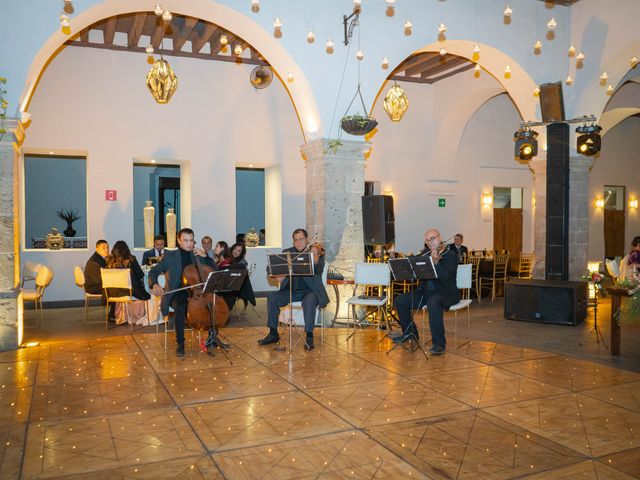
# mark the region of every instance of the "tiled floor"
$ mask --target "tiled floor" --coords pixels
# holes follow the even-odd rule
[[[387,354],[391,342],[376,330],[361,330],[347,343],[345,329],[327,329],[324,345],[316,334],[317,349],[308,353],[299,346],[291,354],[255,344],[264,328],[227,327],[224,332],[232,346],[228,358],[219,351],[212,358],[198,348],[198,337],[189,337],[186,358],[175,358],[172,336],[166,353],[163,334],[149,333],[101,337],[88,333],[43,341],[40,346],[0,355],[0,478],[145,479],[304,479],[311,478],[558,479],[624,479],[640,477],[640,374],[545,351],[476,340],[458,349],[452,340],[445,355],[428,359],[421,353],[397,349]]]

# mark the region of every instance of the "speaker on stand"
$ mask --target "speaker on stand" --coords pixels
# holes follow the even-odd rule
[[[394,212],[393,197],[388,195],[371,195],[362,197],[363,233],[365,245],[383,245],[395,242]]]

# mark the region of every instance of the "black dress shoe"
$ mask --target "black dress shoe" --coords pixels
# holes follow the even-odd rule
[[[432,355],[441,355],[445,353],[445,347],[440,345],[435,345],[435,344],[430,347],[429,352]]]
[[[314,349],[314,341],[313,337],[307,337],[305,340],[304,349],[309,351]]]
[[[185,355],[185,350],[184,343],[180,343],[176,349],[176,356],[180,357],[184,357]]]
[[[261,345],[267,345],[277,343],[279,340],[279,335],[275,334],[276,335],[269,333],[265,338],[258,340],[258,344]]]
[[[411,339],[412,338],[416,341],[418,341],[418,337],[414,335],[412,337],[412,335],[408,333],[406,334],[401,335],[394,337],[392,337],[392,341],[396,343],[403,343]]]

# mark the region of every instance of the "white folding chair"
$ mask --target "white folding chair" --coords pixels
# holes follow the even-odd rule
[[[85,278],[83,269],[79,266],[74,266],[74,277],[75,283],[78,287],[82,289],[84,297],[84,318],[83,322],[87,324],[87,312],[90,301],[95,300],[102,302],[102,294],[94,294],[86,292],[85,287]]]
[[[101,268],[101,272],[102,286],[104,290],[106,299],[105,330],[108,329],[108,312],[110,303],[121,303],[129,306],[132,313],[133,311],[133,302],[137,300],[132,294],[132,286],[130,269],[107,269]],[[128,295],[120,296],[110,296],[109,289],[123,289],[128,290]],[[149,321],[147,302],[144,302],[147,319]],[[133,329],[133,321],[131,321],[130,326],[131,332]]]
[[[29,262],[31,261],[25,261],[23,264],[21,284],[21,287],[24,287],[25,283],[31,281],[35,282],[35,280],[40,269],[43,265],[39,263]]]
[[[293,301],[291,304],[281,308],[278,320],[282,325],[289,325],[289,320],[290,316],[289,312],[289,308],[292,308],[291,319],[292,317],[294,327],[305,327],[302,305],[302,301]],[[324,343],[324,309],[316,306],[315,321],[315,326],[321,326],[321,342]]]
[[[43,318],[43,309],[42,300],[46,289],[53,279],[53,271],[43,264],[39,269],[35,279],[35,289],[29,289],[21,288],[20,290],[23,301],[33,301],[35,306],[36,328],[39,326],[39,317],[38,312],[40,312],[40,317]]]
[[[461,299],[460,301],[449,308],[449,311],[454,312],[454,338],[457,338],[457,312],[465,308],[467,309],[467,321],[468,325],[467,332],[467,340],[456,347],[459,348],[470,342],[470,311],[469,307],[472,302],[470,298],[470,291],[473,284],[472,277],[473,264],[462,264],[457,267],[456,280],[457,288],[462,290]],[[423,313],[422,332],[423,338],[426,338],[426,321],[427,307],[426,305],[421,308]]]
[[[347,328],[350,329],[350,311],[356,305],[367,307],[376,307],[378,312],[378,316],[384,315],[388,330],[390,327],[389,322],[383,309],[387,302],[387,293],[381,296],[369,297],[365,295],[356,295],[358,286],[367,287],[385,287],[385,292],[388,292],[390,277],[390,271],[388,263],[357,263],[355,269],[355,278],[353,296],[345,302],[352,308],[347,308]],[[356,319],[354,317],[354,329],[347,337],[347,341],[354,335],[357,327]]]

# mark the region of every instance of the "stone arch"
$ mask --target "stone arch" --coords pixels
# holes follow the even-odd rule
[[[209,0],[192,0],[181,3],[175,12],[205,20],[220,25],[249,42],[252,46],[258,46],[261,53],[269,62],[276,73],[284,80],[290,71],[296,79],[292,82],[283,81],[282,84],[288,93],[295,109],[305,140],[322,135],[322,123],[316,100],[310,84],[303,71],[279,42],[261,27],[244,15],[229,7]],[[100,20],[115,15],[149,10],[153,6],[146,0],[107,0],[83,11],[70,19],[72,32],[78,32]],[[58,29],[42,46],[34,58],[27,73],[25,84],[20,100],[20,111],[26,111],[39,81],[49,62],[63,47],[64,43],[69,38]]]

